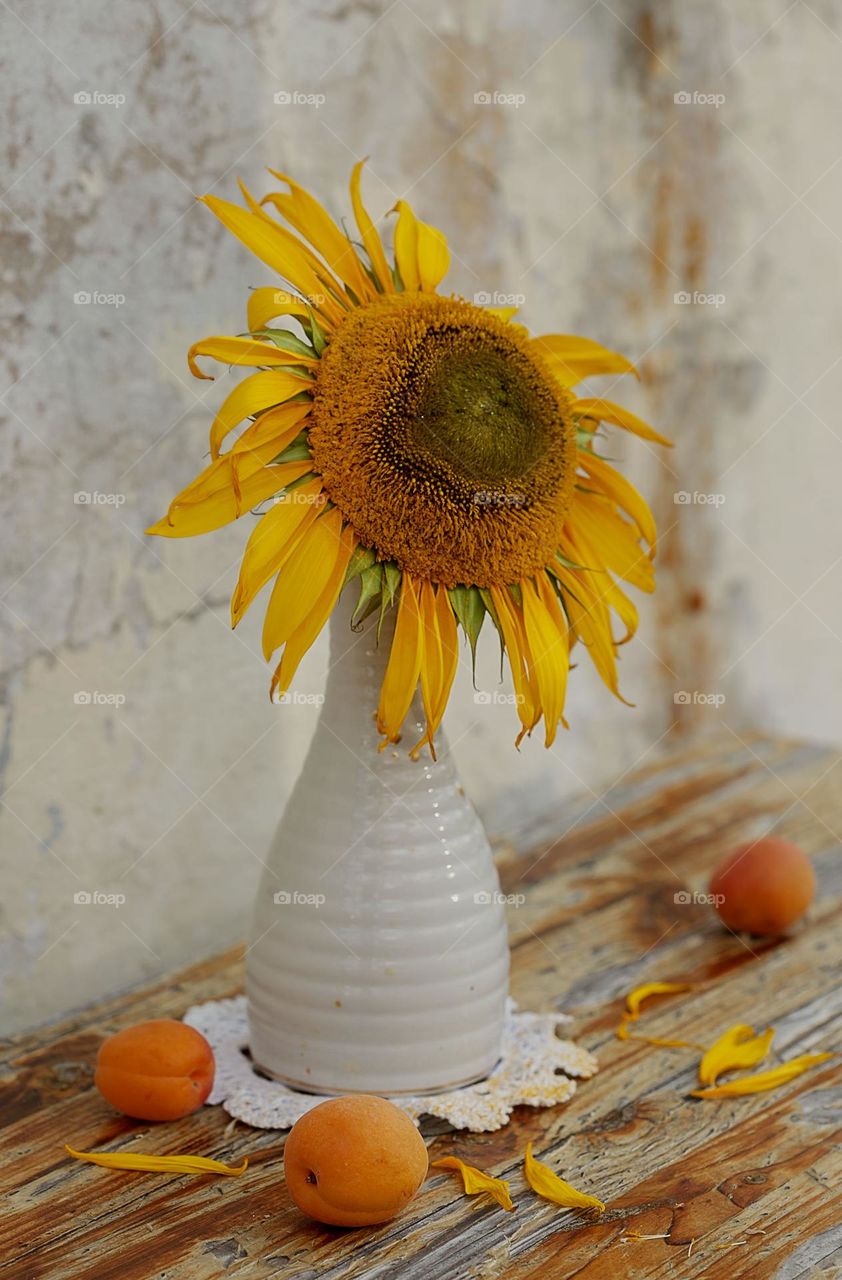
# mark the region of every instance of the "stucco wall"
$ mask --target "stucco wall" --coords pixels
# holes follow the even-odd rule
[[[837,741],[842,738],[840,517],[838,513],[842,185],[837,126],[842,99],[842,13],[828,0],[687,0],[646,4],[628,0],[307,3],[160,0],[152,6],[10,0],[2,9],[2,360],[3,526],[2,948],[0,966],[5,1025],[28,1024],[241,938],[262,855],[300,763],[316,710],[312,706],[270,707],[255,615],[232,637],[226,613],[244,533],[238,526],[196,541],[150,543],[141,532],[201,464],[210,414],[231,382],[194,383],[183,358],[192,339],[243,327],[245,287],[273,281],[193,197],[207,190],[236,199],[236,176],[265,191],[267,164],[291,172],[344,215],[349,167],[367,153],[366,200],[381,215],[403,194],[452,240],[454,291],[523,294],[523,319],[537,331],[584,332],[636,358],[644,380],[612,393],[674,436],[668,458],[636,441],[611,446],[653,502],[663,530],[659,596],[644,604],[641,640],[622,658],[623,689],[636,711],[614,702],[583,663],[572,680],[569,733],[547,754],[537,740],[514,753],[511,707],[478,706],[464,677],[446,722],[466,783],[493,831],[512,830],[525,806],[557,804],[584,786],[594,795],[651,751],[713,719]],[[301,684],[316,690],[327,654],[322,641],[306,660]],[[76,891],[125,894],[121,908],[73,904]],[[496,653],[486,638],[479,684],[494,689]],[[112,695],[111,702],[80,704],[79,692]],[[80,505],[78,493],[111,496]]]

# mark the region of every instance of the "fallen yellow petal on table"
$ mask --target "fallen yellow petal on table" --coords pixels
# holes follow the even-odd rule
[[[241,1176],[245,1171],[249,1161],[245,1156],[241,1165],[231,1166],[214,1159],[183,1154],[166,1156],[158,1156],[139,1153],[80,1152],[65,1144],[65,1149],[73,1158],[111,1169],[147,1172],[159,1172],[175,1174],[198,1174],[209,1173],[227,1176]]]
[[[509,1192],[509,1184],[506,1180],[495,1178],[453,1156],[446,1156],[432,1162],[431,1166],[460,1172],[465,1193],[469,1195],[484,1193],[488,1194],[503,1208],[508,1211],[513,1211],[515,1207]]]
[[[581,1209],[595,1209],[601,1213],[605,1211],[605,1204],[596,1197],[581,1192],[559,1177],[545,1164],[535,1159],[532,1153],[532,1142],[527,1142],[524,1168],[526,1179],[531,1188],[540,1196],[562,1207]]]
[[[743,1024],[737,1024],[726,1031],[705,1053],[699,1065],[698,1076],[700,1083],[707,1086],[714,1086],[718,1077],[725,1072],[755,1066],[766,1057],[775,1032],[771,1027],[759,1035],[755,1033],[753,1027]]]
[[[704,1050],[704,1046],[683,1040],[642,1036],[628,1031],[628,1024],[638,1021],[642,1004],[653,996],[685,992],[694,989],[693,983],[651,982],[637,987],[626,996],[626,1010],[616,1031],[616,1038],[623,1040],[636,1040],[663,1047],[683,1047],[696,1048]]]
[[[813,1066],[832,1057],[832,1053],[824,1052],[803,1055],[772,1069],[705,1089],[692,1091],[691,1096],[706,1099],[734,1096],[742,1096],[767,1091],[789,1082]]]

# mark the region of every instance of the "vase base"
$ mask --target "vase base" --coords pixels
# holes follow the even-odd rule
[[[486,1070],[468,1076],[455,1082],[429,1087],[422,1086],[398,1090],[393,1089],[387,1090],[372,1088],[365,1089],[333,1088],[326,1086],[317,1086],[272,1071],[252,1059],[253,1070],[265,1077],[299,1093],[329,1097],[352,1095],[376,1095],[390,1098],[397,1097],[434,1096],[477,1084],[488,1078],[499,1065],[499,1058]]]

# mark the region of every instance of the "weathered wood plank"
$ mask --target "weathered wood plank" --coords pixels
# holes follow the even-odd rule
[[[698,1054],[617,1041],[613,1035],[626,989],[653,977],[691,979],[699,989],[646,1015],[650,1031],[707,1043],[732,1022],[774,1023],[782,1056],[811,1048],[839,1048],[842,998],[838,982],[842,808],[837,756],[822,748],[727,735],[648,762],[597,799],[589,797],[552,821],[525,818],[513,845],[500,854],[504,888],[525,898],[511,913],[514,995],[528,1007],[561,1009],[573,1015],[571,1035],[600,1054],[601,1071],[564,1107],[544,1111],[520,1108],[506,1130],[490,1135],[443,1134],[439,1125],[425,1128],[433,1157],[450,1151],[510,1179],[517,1209],[513,1215],[459,1195],[454,1178],[436,1172],[404,1216],[380,1229],[345,1233],[308,1223],[291,1206],[283,1188],[282,1134],[252,1131],[210,1108],[176,1125],[146,1126],[117,1117],[91,1088],[91,1064],[101,1035],[142,1018],[180,1014],[194,1002],[233,993],[242,986],[241,948],[9,1042],[0,1051],[0,1151],[3,1155],[0,1274],[28,1278],[215,1280],[219,1276],[429,1280],[458,1276],[671,1277],[791,1277],[829,1266],[839,1245],[838,1071],[832,1061],[777,1093],[715,1103],[688,1100]],[[707,907],[675,901],[678,890],[704,888],[711,868],[733,844],[774,826],[802,842],[815,861],[822,889],[808,925],[784,940],[759,944],[725,932]],[[79,1166],[64,1159],[63,1141],[85,1148],[121,1143],[159,1152],[189,1149],[233,1159],[249,1153],[250,1172],[241,1180],[164,1179]],[[555,1209],[528,1193],[519,1170],[529,1138],[552,1165],[609,1202],[600,1222]],[[622,1244],[623,1232],[668,1237]]]

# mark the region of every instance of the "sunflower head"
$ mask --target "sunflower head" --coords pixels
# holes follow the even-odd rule
[[[283,650],[271,687],[283,693],[347,583],[359,585],[358,618],[396,605],[398,618],[377,715],[384,742],[396,741],[419,681],[427,722],[424,742],[432,746],[458,665],[458,625],[474,649],[483,621],[489,615],[511,662],[523,737],[543,718],[548,746],[562,718],[570,648],[578,641],[587,648],[602,678],[616,694],[616,649],[636,630],[636,610],[616,579],[651,591],[655,524],[643,499],[595,450],[595,432],[604,421],[663,444],[667,442],[633,414],[606,400],[577,398],[572,388],[591,374],[635,372],[625,358],[587,339],[562,334],[534,338],[505,311],[437,293],[449,262],[442,233],[418,220],[404,200],[395,205],[394,268],[360,197],[360,164],[351,177],[351,199],[363,247],[358,249],[317,201],[289,178],[259,205],[243,187],[246,209],[209,196],[204,203],[289,286],[256,288],[249,299],[246,333],[208,338],[190,348],[189,367],[201,378],[200,355],[256,370],[226,397],[211,427],[211,464],[171,503],[168,515],[148,532],[175,538],[216,529],[274,496],[275,502],[251,530],[231,609],[235,626],[261,588],[274,578],[262,635],[266,657]],[[300,333],[271,324],[279,317],[294,321]],[[618,616],[626,634],[614,637],[611,614]]]
[[[549,377],[521,334],[511,325],[469,303],[428,294],[403,292],[389,295],[350,315],[324,353],[316,379],[309,439],[315,465],[333,499],[354,526],[362,544],[416,577],[448,586],[513,582],[540,569],[554,554],[574,485],[575,451],[571,396]]]

